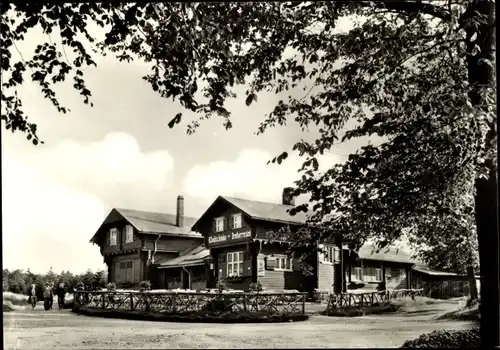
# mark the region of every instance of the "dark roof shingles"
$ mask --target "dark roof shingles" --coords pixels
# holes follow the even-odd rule
[[[191,230],[192,225],[198,220],[195,218],[184,216],[184,225],[181,227],[176,226],[176,215],[164,213],[150,212],[128,209],[116,208],[116,210],[140,232],[145,233],[174,234],[201,237],[201,235]]]

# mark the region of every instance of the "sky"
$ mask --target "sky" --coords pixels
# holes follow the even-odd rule
[[[228,108],[232,113],[233,128],[226,132],[220,119],[205,121],[194,135],[187,135],[186,126],[192,115],[187,114],[178,103],[161,98],[140,78],[148,72],[148,66],[142,62],[122,63],[109,55],[105,57],[96,56],[97,68],[85,68],[85,79],[92,92],[94,107],[83,104],[82,99],[68,84],[57,89],[60,102],[72,111],[66,114],[59,113],[41,94],[38,87],[28,80],[19,90],[25,112],[31,121],[38,123],[38,135],[45,143],[34,147],[23,134],[6,131],[2,125],[2,226],[3,267],[10,269],[29,269],[36,273],[67,270],[77,273],[105,268],[98,246],[88,242],[112,208],[116,207],[140,210],[175,213],[177,195],[184,195],[185,215],[196,217],[201,215],[218,195],[227,195],[263,201],[280,202],[283,188],[294,183],[300,163],[298,156],[290,156],[282,165],[266,164],[270,159],[293,146],[300,138],[311,139],[317,136],[316,131],[303,132],[295,126],[273,129],[260,136],[254,134],[259,124],[279,100],[280,96],[262,93],[256,102],[249,107],[245,105],[244,86],[238,88],[239,97],[228,102]],[[334,146],[320,161],[322,170],[341,161],[367,141],[355,140]],[[31,32],[16,46],[24,57],[31,57],[36,44],[47,41],[47,36],[39,29]],[[179,111],[189,116],[171,130],[167,124]],[[346,19],[339,28],[347,28],[352,25]]]

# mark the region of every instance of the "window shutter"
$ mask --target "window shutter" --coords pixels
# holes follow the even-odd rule
[[[248,253],[244,253],[243,270],[243,276],[251,276],[252,274],[252,262],[251,255]]]
[[[276,267],[276,258],[274,257],[268,257],[265,259],[266,263],[266,269],[269,270],[274,270]]]
[[[223,226],[223,230],[227,230],[230,229],[229,222],[229,217],[231,216],[227,217],[229,216],[225,216],[223,222],[224,223]]]
[[[291,261],[291,266],[293,271],[301,271],[300,260],[299,258],[292,258]]]
[[[214,219],[212,219],[212,232],[216,232],[216,220]]]
[[[110,232],[109,229],[106,233],[106,246],[110,246]]]
[[[220,253],[218,257],[218,259],[219,263],[226,263],[226,254],[224,253]]]
[[[228,229],[233,229],[234,223],[233,225],[234,221],[234,217],[235,216],[231,215],[227,218]]]

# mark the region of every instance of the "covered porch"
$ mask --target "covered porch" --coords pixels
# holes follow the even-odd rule
[[[157,288],[164,289],[203,290],[212,286],[213,280],[213,265],[209,250],[202,245],[200,245],[185,252],[178,257],[155,265],[157,272]]]

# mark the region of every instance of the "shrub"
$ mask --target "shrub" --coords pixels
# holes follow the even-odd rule
[[[13,305],[25,305],[29,303],[29,297],[24,295],[8,292],[4,292],[3,295],[3,299],[4,303],[7,301],[11,303]]]
[[[222,281],[218,281],[216,287],[220,293],[224,290],[227,290],[227,288],[226,284]]]
[[[250,291],[257,292],[259,292],[263,290],[263,289],[262,285],[260,281],[259,281],[255,283],[251,283],[249,287]]]
[[[422,335],[418,338],[413,340],[407,341],[403,344],[402,348],[480,348],[480,337],[479,328],[469,330],[449,331],[444,330],[442,331],[436,331]]]
[[[348,317],[365,316],[363,315],[378,314],[396,312],[401,306],[389,303],[383,303],[385,304],[374,305],[361,308],[359,307],[351,307],[333,308],[328,311],[328,316]]]
[[[151,290],[152,285],[150,281],[141,281],[139,284],[139,289],[141,292],[149,290]]]
[[[230,309],[232,304],[231,300],[221,295],[221,296],[209,301],[202,309],[202,311],[216,314],[231,311]]]
[[[107,284],[106,287],[107,290],[112,291],[116,290],[116,284],[113,282],[111,282]]]

